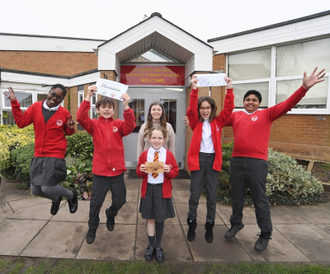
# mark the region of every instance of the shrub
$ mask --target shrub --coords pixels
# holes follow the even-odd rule
[[[10,152],[10,157],[15,167],[15,177],[19,182],[20,180],[20,185],[17,187],[21,188],[28,189],[30,185],[30,166],[34,153],[34,143],[30,143],[26,145],[18,148]]]
[[[10,158],[10,152],[17,148],[33,142],[34,144],[34,132],[33,125],[28,126],[24,128],[18,128],[15,124],[14,126],[8,125],[1,125],[0,128],[0,170],[2,174],[6,174],[6,169],[11,167],[13,164]]]
[[[74,157],[82,159],[91,159],[93,156],[93,149],[94,149],[92,136],[85,132],[79,132],[67,137],[68,144],[66,153],[66,157]]]
[[[85,160],[81,161],[77,158],[67,157],[66,160],[67,168],[68,166],[66,181],[61,183],[65,187],[72,190],[74,189],[78,192],[79,198],[84,199],[88,199],[90,198],[92,183],[92,160]]]
[[[323,191],[322,183],[319,180],[312,176],[310,172],[305,171],[303,167],[297,164],[296,160],[286,154],[277,152],[269,148],[268,155],[268,170],[266,188],[266,193],[268,196],[271,204],[284,204],[288,205],[299,204],[309,204],[321,200],[321,195]],[[223,203],[231,203],[231,190],[229,181],[230,161],[230,155],[232,154],[233,144],[223,145],[223,159],[222,170],[219,176],[219,183],[217,191],[217,200]],[[249,205],[253,204],[251,194],[249,189],[247,189],[247,193],[244,204]]]

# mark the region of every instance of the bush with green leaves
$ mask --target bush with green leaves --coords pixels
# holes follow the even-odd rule
[[[34,132],[33,125],[30,125],[24,128],[19,128],[15,125],[0,125],[0,172],[2,175],[6,175],[6,169],[11,167],[13,165],[12,161],[10,157],[10,152],[20,147],[30,143],[34,143]]]
[[[90,199],[92,183],[92,161],[88,159],[82,161],[77,158],[67,157],[66,159],[67,171],[67,175],[66,180],[61,184],[65,187],[72,190],[75,189],[78,193],[80,199]]]
[[[14,170],[16,180],[20,181],[20,185],[18,186],[19,188],[28,189],[30,185],[30,166],[34,153],[34,143],[30,143],[26,145],[18,148],[10,152],[10,157],[15,167],[15,172]]]
[[[74,157],[79,158],[82,160],[88,159],[92,159],[94,147],[93,142],[91,135],[86,132],[80,132],[66,137],[68,144],[67,146],[66,157]]]
[[[300,165],[298,165],[295,159],[283,153],[277,152],[269,148],[268,155],[268,170],[266,188],[266,193],[268,196],[271,204],[284,204],[288,205],[303,204],[311,204],[322,200],[323,187],[321,182],[313,176]],[[223,146],[223,159],[222,170],[219,176],[219,183],[217,191],[217,200],[226,204],[231,203],[231,190],[229,178],[230,166],[230,158],[233,148],[233,143],[224,145]],[[249,205],[253,204],[250,191],[247,187],[247,193],[244,204]]]

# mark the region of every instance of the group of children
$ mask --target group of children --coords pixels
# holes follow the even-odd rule
[[[231,160],[230,179],[232,186],[232,206],[231,227],[225,234],[225,239],[231,239],[243,228],[242,215],[246,185],[250,188],[256,210],[257,221],[261,232],[255,246],[256,251],[266,250],[272,229],[270,217],[269,202],[265,190],[267,170],[267,152],[271,123],[283,115],[298,103],[308,90],[315,84],[323,81],[324,70],[316,74],[316,68],[310,76],[304,74],[302,87],[285,101],[275,106],[262,110],[258,109],[262,99],[260,93],[254,90],[246,92],[243,100],[245,111],[234,112],[234,99],[232,79],[225,77],[227,84],[224,108],[218,115],[215,101],[209,96],[198,98],[197,77],[193,76],[191,81],[192,87],[187,115],[193,134],[188,154],[188,166],[191,173],[189,208],[187,222],[188,226],[187,241],[194,241],[197,224],[197,210],[205,179],[206,183],[207,209],[204,238],[207,243],[212,243],[216,212],[216,193],[222,162],[221,139],[221,128],[232,125],[234,133],[234,150]],[[126,93],[122,95],[124,110],[124,120],[112,118],[116,107],[113,100],[108,97],[102,97],[95,103],[99,119],[90,119],[88,112],[90,108],[90,100],[97,89],[96,85],[88,86],[87,96],[80,106],[77,113],[77,122],[93,137],[94,151],[92,172],[93,181],[86,243],[93,244],[100,220],[99,213],[109,188],[111,189],[112,205],[105,210],[107,230],[112,231],[115,225],[115,216],[126,201],[126,187],[124,181],[125,167],[123,137],[131,133],[136,126],[133,110],[129,106],[130,96]],[[172,199],[172,180],[176,177],[179,171],[174,154],[174,134],[171,125],[166,123],[164,107],[159,101],[150,105],[147,121],[139,134],[137,175],[143,179],[141,190],[140,210],[142,218],[147,220],[148,245],[145,254],[146,261],[150,261],[155,257],[156,262],[163,262],[165,257],[161,244],[164,228],[164,220],[175,217]],[[66,178],[66,168],[64,158],[67,144],[64,136],[74,134],[74,122],[67,110],[60,106],[66,94],[66,89],[61,85],[56,85],[51,88],[46,101],[36,102],[23,113],[12,89],[9,87],[9,94],[4,93],[11,102],[14,119],[20,128],[33,123],[35,132],[35,152],[31,165],[31,189],[32,193],[52,200],[51,214],[56,215],[63,197],[67,198],[70,212],[75,213],[78,207],[77,192],[68,190],[57,184]],[[152,173],[146,164],[150,162],[161,162],[162,170]]]

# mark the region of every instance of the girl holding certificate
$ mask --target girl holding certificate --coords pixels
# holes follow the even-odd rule
[[[151,128],[148,138],[151,146],[140,155],[136,172],[139,177],[143,179],[141,191],[140,211],[143,219],[148,219],[147,228],[149,244],[145,253],[145,261],[151,261],[154,255],[157,262],[160,263],[164,261],[165,257],[161,244],[164,228],[164,222],[167,218],[171,218],[175,217],[175,214],[171,197],[172,193],[172,184],[171,179],[173,179],[177,176],[179,172],[176,160],[172,152],[164,148],[163,146],[167,137],[167,131],[163,128]]]

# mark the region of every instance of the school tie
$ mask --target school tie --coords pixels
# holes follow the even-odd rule
[[[157,151],[155,151],[154,158],[153,157],[153,162],[159,162],[159,152]],[[155,178],[159,177],[158,176],[158,173],[152,173],[152,177]]]

